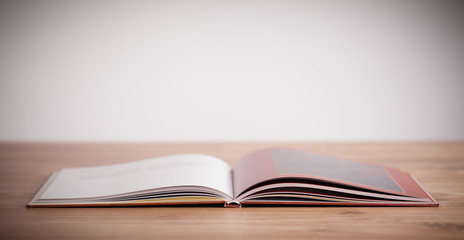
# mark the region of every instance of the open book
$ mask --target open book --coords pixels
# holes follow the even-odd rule
[[[212,156],[197,154],[185,154],[160,157],[120,164],[94,167],[74,168],[63,169],[52,175],[28,205],[30,207],[110,206],[165,205],[196,204],[222,204],[233,207],[252,205],[343,205],[366,206],[438,206],[437,202],[425,191],[413,176],[397,169],[347,160],[290,149],[271,148],[255,151],[244,157],[232,168],[222,160]]]

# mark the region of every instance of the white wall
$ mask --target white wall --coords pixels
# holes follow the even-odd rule
[[[464,36],[462,4],[442,1],[314,1],[170,1],[1,1],[0,7],[0,141],[133,141],[262,141],[290,141],[449,140],[464,140]]]

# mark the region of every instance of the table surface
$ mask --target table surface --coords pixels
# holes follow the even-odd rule
[[[365,238],[376,239],[381,238],[464,239],[464,142],[420,143],[236,143],[198,143],[194,144],[160,143],[151,144],[145,143],[130,144],[116,143],[75,144],[51,143],[0,143],[0,150],[0,202],[0,239],[26,238],[31,239],[61,239],[65,237],[79,239],[125,239],[188,238],[209,239],[264,238],[268,239],[349,238],[354,239]],[[146,158],[179,153],[203,153],[219,157],[233,166],[243,155],[258,149],[277,146],[302,149],[318,153],[329,154],[345,158],[399,168],[413,174],[434,198],[440,203],[440,207],[264,207],[232,208],[210,207],[124,207],[102,208],[25,208],[27,204],[52,172],[68,167],[92,166],[126,162]]]

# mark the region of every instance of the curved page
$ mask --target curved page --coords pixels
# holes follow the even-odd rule
[[[220,159],[211,156],[199,154],[182,154],[155,158],[120,164],[95,167],[75,168],[70,168],[61,170],[53,181],[40,197],[40,199],[71,199],[103,197],[146,190],[178,186],[200,186],[215,189],[225,194],[229,199],[233,196],[231,178],[231,171],[230,166]]]
[[[397,169],[335,158],[330,156],[320,155],[298,150],[273,148],[261,150],[252,153],[246,156],[238,162],[234,169],[234,183],[235,199],[251,187],[261,182],[282,178],[291,178],[312,179],[330,182],[379,191],[387,193],[419,197],[427,197],[416,185],[409,174],[403,173]]]

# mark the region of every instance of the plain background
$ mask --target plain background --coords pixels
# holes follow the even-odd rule
[[[0,1],[0,141],[419,141],[464,140],[464,7],[457,1],[169,1]]]

